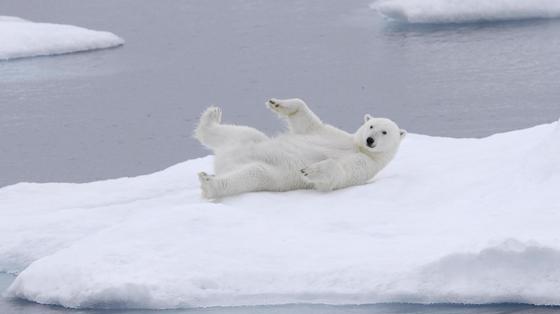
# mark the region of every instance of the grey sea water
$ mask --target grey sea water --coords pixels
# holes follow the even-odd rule
[[[208,154],[190,135],[200,111],[212,103],[223,107],[226,121],[251,125],[270,133],[280,132],[281,124],[263,105],[267,98],[301,97],[326,121],[350,131],[360,126],[364,113],[391,117],[410,132],[453,137],[479,137],[557,120],[560,116],[560,20],[536,20],[481,24],[408,26],[386,22],[367,7],[370,1],[302,0],[270,1],[233,0],[211,1],[168,0],[164,1],[134,0],[58,1],[21,0],[0,2],[0,14],[17,16],[36,21],[65,23],[114,32],[127,40],[123,47],[101,51],[0,62],[0,186],[26,181],[41,182],[80,182],[150,173],[188,159]],[[557,312],[557,308],[510,305],[466,306],[446,305],[394,305],[343,306],[299,305],[267,307],[218,308],[171,311],[165,313],[524,313]],[[77,311],[0,298],[0,313],[155,313],[151,311]],[[0,273],[0,291],[4,291],[14,277]]]
[[[218,104],[224,108],[225,121],[251,125],[271,133],[281,131],[281,124],[263,105],[269,97],[299,97],[305,99],[324,120],[350,131],[358,128],[364,113],[390,117],[411,132],[454,137],[479,137],[557,120],[560,116],[560,21],[540,20],[462,25],[405,26],[387,23],[368,7],[370,1],[302,0],[273,1],[229,0],[198,1],[172,0],[157,2],[148,0],[50,1],[0,1],[0,14],[17,16],[36,21],[67,23],[116,33],[126,40],[124,47],[101,51],[0,62],[0,186],[26,181],[42,182],[59,181],[79,182],[150,173],[188,159],[209,154],[190,136],[198,115],[207,105]]]

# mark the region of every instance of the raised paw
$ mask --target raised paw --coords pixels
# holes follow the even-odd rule
[[[214,187],[212,183],[213,183],[214,175],[210,175],[205,172],[201,172],[197,174],[201,185],[202,195],[205,198],[209,199],[213,199],[217,197],[216,189]]]
[[[204,111],[200,119],[200,124],[206,125],[217,124],[221,123],[222,117],[222,112],[221,108],[215,106],[211,106]]]
[[[274,98],[270,99],[269,99],[266,104],[271,108],[279,108],[280,106],[280,101]]]
[[[273,99],[269,99],[266,103],[266,106],[273,111],[281,115],[285,115],[286,116],[291,115],[298,111],[299,107],[299,100],[295,99],[284,100],[272,98]]]

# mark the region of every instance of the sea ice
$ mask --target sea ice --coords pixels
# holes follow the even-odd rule
[[[206,306],[302,303],[357,304],[382,302],[461,303],[523,302],[537,304],[560,304],[560,235],[558,231],[560,218],[560,123],[556,123],[500,134],[481,139],[452,139],[411,134],[405,139],[395,160],[369,184],[323,194],[312,190],[281,193],[252,193],[225,199],[217,204],[201,199],[196,172],[211,171],[212,157],[188,161],[151,175],[82,184],[42,184],[22,183],[0,189],[0,270],[19,274],[6,294],[36,302],[76,308],[176,308]]]
[[[496,21],[530,19],[545,18],[553,18],[560,17],[560,1],[554,0],[440,0],[379,0],[372,3],[371,7],[375,9],[385,16],[401,22],[412,23],[459,23],[489,21]]]
[[[108,32],[96,31],[70,25],[66,25],[46,23],[35,23],[16,17],[0,16],[0,60],[4,60],[27,57],[61,54],[82,51],[107,48],[122,45],[125,41],[114,34]]]

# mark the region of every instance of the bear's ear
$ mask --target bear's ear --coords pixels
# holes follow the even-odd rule
[[[400,129],[400,138],[402,139],[406,137],[407,133],[407,131],[403,129]]]
[[[364,122],[366,122],[371,119],[373,118],[370,114],[366,114],[364,117]]]

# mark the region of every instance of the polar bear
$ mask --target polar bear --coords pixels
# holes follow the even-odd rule
[[[275,137],[270,137],[256,129],[246,126],[222,124],[222,110],[217,107],[209,107],[202,115],[194,133],[195,138],[215,153],[214,166],[216,175],[210,175],[204,172],[198,173],[203,197],[213,199],[254,191],[285,191],[299,189],[315,189],[321,191],[328,191],[365,183],[372,178],[393,159],[406,132],[398,127],[393,121],[383,118],[375,118],[368,114],[364,115],[364,123],[353,135],[322,122],[309,108],[304,101],[297,99],[271,99],[266,102],[266,106],[287,122],[288,132]]]

